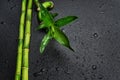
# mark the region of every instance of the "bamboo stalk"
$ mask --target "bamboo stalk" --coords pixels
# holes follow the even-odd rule
[[[16,69],[15,76],[15,80],[21,80],[21,72],[22,58],[22,52],[23,44],[24,30],[25,19],[26,9],[26,0],[22,0],[22,4],[21,8],[22,6],[21,11],[20,22],[19,29],[19,33],[18,46],[18,50],[17,54],[18,52],[17,57]]]
[[[26,21],[25,34],[24,40],[23,51],[23,59],[22,63],[23,61],[22,68],[22,80],[28,80],[28,75],[29,61],[29,50],[30,40],[31,30],[31,26],[32,12],[32,1],[34,0],[28,0],[27,13],[26,17]]]

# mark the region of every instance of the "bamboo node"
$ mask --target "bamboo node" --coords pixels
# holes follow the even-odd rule
[[[24,34],[31,36],[30,33],[31,32],[27,32]]]
[[[29,51],[29,49],[27,48],[25,48],[22,50]]]
[[[23,40],[23,38],[19,37],[18,36],[18,40]]]
[[[20,72],[16,72],[16,75],[20,75],[21,73]]]
[[[30,69],[27,67],[21,67],[24,69]]]
[[[26,32],[26,34],[30,34],[30,32]]]

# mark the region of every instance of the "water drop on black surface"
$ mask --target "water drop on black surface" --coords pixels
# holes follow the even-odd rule
[[[32,76],[37,77],[39,76],[43,73],[39,72],[36,72],[32,74],[34,75]]]
[[[93,36],[95,38],[99,37],[98,36],[98,33],[94,33]]]
[[[40,76],[42,73],[46,71],[46,70],[47,69],[43,68],[38,72],[33,73],[33,76],[36,77]]]
[[[56,71],[60,71],[62,69],[60,67],[56,67]]]
[[[12,11],[16,6],[17,5],[14,5],[11,7],[10,8]]]
[[[106,12],[101,11],[100,14],[104,14]]]
[[[99,8],[104,8],[102,7],[106,4],[104,3],[103,3],[99,5]]]
[[[99,75],[98,78],[99,80],[103,79],[104,76],[103,75]]]
[[[65,29],[64,28],[60,29],[64,32],[65,32]]]
[[[96,65],[92,65],[92,69],[95,70],[97,69],[97,66]]]
[[[44,68],[43,68],[39,71],[44,72],[47,70]]]
[[[66,70],[65,72],[66,74],[70,74],[72,72],[70,70]]]
[[[5,22],[3,21],[1,21],[0,24],[5,24]]]

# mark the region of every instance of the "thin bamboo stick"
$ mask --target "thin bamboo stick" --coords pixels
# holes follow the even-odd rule
[[[17,57],[16,69],[15,76],[15,80],[21,80],[21,72],[22,58],[22,52],[23,44],[24,30],[25,17],[26,11],[26,0],[22,0],[22,4],[21,8],[22,6],[21,11],[20,21],[19,28],[19,33],[18,46],[18,50],[17,54],[18,52]]]
[[[34,0],[28,0],[27,12],[26,19],[25,33],[24,41],[23,50],[23,59],[22,63],[23,61],[22,68],[22,80],[28,80],[28,75],[29,61],[29,48],[30,42],[31,30],[31,26],[32,12],[32,1]]]

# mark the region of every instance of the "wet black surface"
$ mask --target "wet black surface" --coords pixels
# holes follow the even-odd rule
[[[36,18],[36,14],[35,9],[33,13],[32,29],[32,33],[30,49],[30,53],[29,60],[30,58],[29,76],[29,80],[120,80],[120,41],[120,0],[53,0],[55,4],[55,8],[54,8],[53,12],[58,12],[59,14],[58,18],[69,15],[75,15],[79,17],[79,19],[74,22],[73,23],[73,24],[68,25],[62,29],[66,33],[70,40],[72,46],[75,50],[76,52],[74,53],[68,49],[60,45],[55,41],[50,42],[45,51],[44,55],[40,55],[39,50],[39,44],[45,32],[35,31],[36,26],[38,26],[38,23]],[[17,50],[17,43],[18,31],[20,12],[20,8],[21,4],[20,0],[0,0],[0,80],[14,80],[14,76],[16,60]]]

